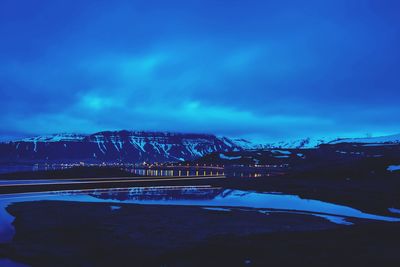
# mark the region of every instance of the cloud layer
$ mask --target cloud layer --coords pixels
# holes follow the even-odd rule
[[[397,73],[400,68],[400,20],[395,12],[399,7],[395,1],[282,1],[137,1],[68,1],[54,0],[36,2],[4,0],[0,4],[0,58],[0,113],[0,134],[5,138],[59,132],[90,132],[119,129],[162,130],[192,132],[206,132],[234,136],[242,136],[268,140],[308,136],[351,136],[369,133],[376,135],[400,132],[400,125],[395,121],[399,114],[400,80]]]

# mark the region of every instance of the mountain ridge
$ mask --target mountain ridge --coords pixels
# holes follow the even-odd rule
[[[220,153],[250,150],[295,149],[315,149],[323,145],[338,145],[355,143],[368,146],[387,144],[400,144],[400,134],[387,136],[366,138],[308,138],[263,144],[257,144],[243,138],[231,138],[210,134],[149,131],[137,131],[121,130],[119,131],[103,131],[91,134],[64,133],[31,137],[19,140],[0,143],[0,162],[61,162],[81,162],[132,162],[136,163],[143,162],[170,162],[189,161],[197,159],[214,152]]]
[[[314,138],[308,137],[300,139],[296,139],[285,141],[280,141],[276,142],[266,143],[263,147],[269,149],[277,148],[290,149],[299,149],[316,148],[322,145],[332,145],[349,143],[368,144],[396,144],[400,143],[400,134],[395,134],[393,135],[382,136],[372,137],[348,138],[342,138],[322,137]]]
[[[400,134],[395,134],[393,135],[379,136],[375,137],[355,138],[347,138],[339,139],[329,142],[329,144],[351,143],[371,144],[396,144],[400,143]]]
[[[166,132],[134,131],[122,130],[120,131],[104,131],[86,135],[78,134],[56,134],[44,136],[38,136],[14,141],[0,143],[0,161],[92,161],[97,162],[106,161],[139,162],[147,161],[154,162],[183,161],[196,159],[212,152],[225,152],[242,150],[243,148],[233,140],[226,137],[221,138],[211,134],[181,133]]]

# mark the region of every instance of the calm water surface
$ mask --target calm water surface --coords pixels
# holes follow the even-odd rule
[[[246,211],[250,210],[263,213],[267,215],[272,212],[284,212],[305,214],[322,217],[332,222],[340,224],[353,224],[345,219],[355,218],[384,221],[400,221],[400,218],[383,216],[365,213],[351,207],[334,204],[317,200],[303,199],[295,195],[288,195],[277,193],[262,193],[258,192],[237,190],[207,186],[165,186],[161,187],[142,187],[87,190],[78,190],[32,193],[0,195],[0,242],[7,242],[12,238],[14,231],[12,224],[14,218],[6,211],[6,207],[13,203],[38,201],[42,200],[88,202],[97,202],[110,203],[110,208],[114,210],[120,208],[119,204],[164,205],[196,206],[210,210],[228,212],[233,209],[237,210]]]

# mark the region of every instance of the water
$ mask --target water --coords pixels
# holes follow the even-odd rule
[[[119,204],[166,205],[197,206],[201,208],[206,208],[211,211],[219,211],[228,212],[233,209],[246,211],[250,210],[263,213],[267,215],[272,212],[285,212],[290,213],[305,214],[322,217],[334,223],[341,224],[352,224],[345,219],[350,218],[356,218],[382,221],[399,222],[400,218],[383,216],[365,213],[351,207],[334,204],[317,200],[303,199],[295,195],[288,195],[276,193],[262,193],[250,191],[235,190],[208,186],[165,186],[161,187],[142,187],[86,190],[79,190],[16,194],[0,195],[0,242],[7,242],[12,238],[14,231],[12,224],[14,218],[6,211],[6,207],[12,203],[37,201],[42,200],[88,202],[97,202],[110,203],[110,208],[114,211]]]
[[[281,165],[273,165],[263,166],[259,165],[255,166],[227,166],[223,167],[211,166],[205,166],[201,165],[197,166],[151,166],[147,167],[130,164],[113,164],[111,163],[106,166],[102,164],[87,164],[84,166],[99,167],[116,167],[139,176],[168,176],[215,176],[224,175],[235,178],[255,178],[263,176],[273,176],[285,174],[286,167]],[[82,166],[79,164],[65,164],[56,163],[52,164],[16,165],[0,165],[0,174],[5,173],[35,171],[45,171],[69,169],[69,168]]]
[[[35,166],[31,165],[0,165],[0,174],[3,173],[23,172],[30,171],[34,171],[38,169]]]
[[[29,266],[24,264],[18,263],[9,259],[0,259],[0,266],[5,267],[26,267]]]
[[[135,174],[139,176],[214,176],[225,175],[223,167],[197,166],[187,166],[161,167],[153,167],[149,168],[143,167],[138,167],[131,165],[116,165],[110,164],[106,166],[99,164],[88,164],[84,166],[95,167],[117,167],[128,172]],[[81,166],[82,165],[76,164],[72,164],[68,166],[65,164],[35,164],[33,165],[0,165],[0,174],[4,173],[23,172],[40,171],[63,170]]]
[[[33,184],[51,184],[55,182],[60,183],[66,183],[76,181],[80,181],[80,179],[62,180],[47,179],[34,179],[32,180],[28,179],[24,179],[22,180],[0,180],[0,186],[11,185]]]

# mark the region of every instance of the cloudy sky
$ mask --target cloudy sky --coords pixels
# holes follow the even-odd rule
[[[266,140],[274,140],[310,136],[358,136],[400,133],[400,32],[399,1],[373,0],[280,1],[192,0],[177,1],[129,0],[112,1],[98,0],[24,0],[0,0],[0,131],[1,139],[60,132],[90,133],[103,130],[134,129],[216,133],[220,135],[249,137]]]

